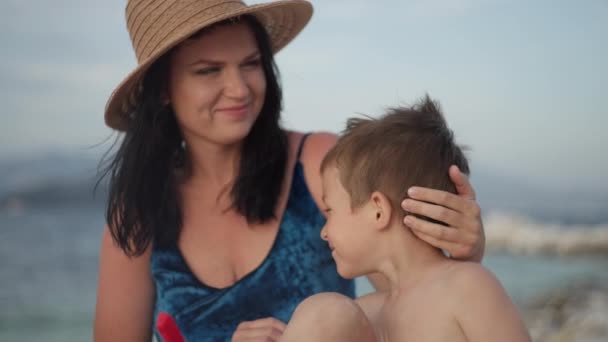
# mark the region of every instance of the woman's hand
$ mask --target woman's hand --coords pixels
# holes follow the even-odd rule
[[[409,199],[403,201],[402,206],[407,212],[427,217],[445,223],[448,227],[420,219],[412,215],[407,215],[404,219],[404,223],[421,239],[438,248],[448,251],[452,257],[474,261],[481,261],[484,251],[485,239],[480,208],[475,199],[475,193],[467,177],[454,165],[449,168],[449,175],[456,188],[458,195],[453,194],[448,192],[418,187],[413,187],[408,190]]]
[[[286,324],[274,318],[271,317],[267,318],[251,321],[241,322],[238,326],[232,337],[232,342],[239,342],[243,341],[254,342],[256,341],[275,342],[279,340],[285,330]]]

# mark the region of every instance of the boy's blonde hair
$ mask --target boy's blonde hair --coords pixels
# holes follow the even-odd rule
[[[352,118],[348,120],[346,129],[335,145],[327,154],[321,164],[321,173],[331,166],[337,167],[342,185],[351,196],[351,208],[356,209],[366,203],[374,191],[378,191],[387,196],[397,213],[406,214],[400,207],[401,201],[407,197],[407,189],[414,185],[442,190],[456,193],[456,189],[449,177],[448,172],[450,165],[457,165],[463,173],[469,174],[469,166],[462,149],[455,144],[453,135],[439,109],[439,105],[426,96],[421,102],[412,107],[398,107],[389,109],[387,113],[378,119],[370,118]]]

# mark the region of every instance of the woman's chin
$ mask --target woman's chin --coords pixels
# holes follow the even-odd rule
[[[236,127],[231,127],[221,131],[222,132],[218,132],[216,136],[217,142],[223,145],[232,145],[242,143],[250,132],[251,126],[240,125]]]

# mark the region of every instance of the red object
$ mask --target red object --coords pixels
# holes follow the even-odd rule
[[[157,329],[161,336],[164,342],[185,342],[185,339],[181,333],[175,321],[169,314],[165,312],[160,312],[157,318]]]

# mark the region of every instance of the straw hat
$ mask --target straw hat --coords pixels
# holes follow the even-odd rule
[[[115,88],[106,105],[105,114],[105,122],[109,127],[123,131],[127,129],[129,120],[127,111],[129,102],[133,99],[140,85],[140,81],[148,68],[160,57],[178,44],[203,28],[219,21],[247,14],[255,16],[269,34],[273,52],[277,52],[295,38],[308,22],[312,14],[312,5],[306,0],[286,0],[248,6],[241,1],[221,0],[128,0],[126,11],[127,26],[139,65]]]

